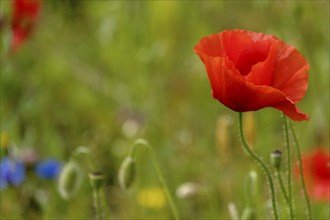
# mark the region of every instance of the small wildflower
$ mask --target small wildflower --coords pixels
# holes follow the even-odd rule
[[[10,185],[18,186],[19,185],[24,181],[25,177],[25,168],[23,162],[19,160],[15,160],[8,157],[5,157],[1,160],[0,165],[0,189],[2,189]]]
[[[12,3],[12,17],[11,21],[12,31],[11,47],[14,52],[19,48],[21,47],[21,46],[30,35],[34,27],[40,12],[41,4],[41,0],[13,0]]]
[[[47,159],[42,161],[37,164],[35,169],[37,176],[43,179],[53,179],[57,178],[61,170],[61,164],[58,160],[54,159]]]
[[[317,147],[314,151],[303,154],[302,158],[303,166],[303,171],[306,183],[307,189],[311,199],[315,201],[324,202],[329,202],[330,200],[330,153],[321,147]],[[295,169],[296,177],[300,176],[299,167],[297,162]]]
[[[164,193],[162,189],[158,188],[147,188],[149,189],[144,189],[139,192],[137,196],[137,201],[139,205],[146,208],[155,209],[159,210],[159,209],[163,208],[166,204],[166,198]]]

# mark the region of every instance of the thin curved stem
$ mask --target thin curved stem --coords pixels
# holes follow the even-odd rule
[[[284,120],[284,127],[285,139],[285,143],[287,151],[287,177],[288,201],[290,217],[291,220],[295,219],[294,218],[293,206],[292,197],[292,193],[291,174],[291,159],[292,155],[291,152],[289,135],[288,128],[288,122],[286,116],[285,117],[282,113],[282,116]]]
[[[95,160],[93,160],[90,150],[90,149],[84,146],[81,146],[77,148],[72,152],[70,160],[71,159],[78,158],[78,156],[83,155],[85,155],[86,158],[88,163],[89,168],[91,171],[95,171],[96,169],[96,165]]]
[[[174,203],[168,189],[167,185],[163,176],[161,172],[158,164],[154,156],[153,159],[153,163],[155,168],[160,181],[165,191],[166,197],[168,198],[170,206],[172,210],[174,216],[176,220],[179,220],[179,217],[176,209],[174,205]]]
[[[308,218],[310,220],[312,219],[312,214],[311,207],[308,194],[306,188],[303,171],[302,161],[301,157],[301,153],[300,148],[297,137],[295,133],[295,131],[293,127],[292,123],[288,123],[290,124],[290,128],[292,132],[296,148],[298,157],[299,167],[300,174],[302,185],[304,196],[307,208],[307,212]]]
[[[277,220],[279,219],[278,214],[275,196],[275,189],[274,185],[270,171],[259,156],[255,153],[252,150],[248,145],[245,139],[243,131],[243,125],[242,114],[243,113],[239,112],[239,126],[240,134],[242,141],[244,150],[260,165],[265,172],[267,179],[269,183],[271,195],[272,204],[274,217]]]
[[[282,178],[282,176],[279,170],[276,171],[276,175],[278,178],[279,184],[282,192],[284,196],[286,203],[289,204],[289,199],[286,191],[284,185]]]
[[[137,146],[139,146],[141,145],[146,147],[151,151],[152,155],[152,159],[153,165],[156,171],[158,177],[165,192],[165,194],[167,198],[175,220],[179,220],[180,219],[178,213],[171,195],[170,194],[169,190],[161,171],[157,161],[155,155],[154,149],[152,147],[146,140],[142,139],[137,139],[133,144],[130,152],[130,156],[133,157],[134,157],[136,150]]]

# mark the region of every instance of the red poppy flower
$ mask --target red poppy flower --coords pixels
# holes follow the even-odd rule
[[[306,154],[302,156],[303,164],[303,170],[304,176],[306,181],[307,189],[311,198],[315,201],[330,201],[330,154],[321,148],[319,148],[314,151]],[[295,169],[296,176],[299,176],[299,168],[296,164]]]
[[[12,30],[11,49],[15,52],[29,36],[36,22],[40,9],[41,1],[39,0],[12,0],[12,5],[13,11],[11,23]]]
[[[199,56],[206,68],[211,86],[213,97],[229,108],[238,112],[253,111],[268,107],[272,107],[280,110],[286,115],[294,120],[308,120],[309,118],[306,114],[300,111],[296,105],[305,95],[308,85],[308,75],[309,65],[303,56],[293,47],[276,38],[275,36],[241,30],[231,30],[208,36],[201,39],[199,43],[195,46],[194,50]]]

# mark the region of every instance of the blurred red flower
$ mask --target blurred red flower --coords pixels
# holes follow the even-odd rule
[[[29,36],[31,33],[32,29],[33,29],[37,19],[40,11],[41,1],[42,0],[12,0],[12,10],[13,8],[11,24],[12,30],[11,47],[12,51],[16,51]]]
[[[315,201],[330,201],[330,153],[319,147],[317,149],[309,153],[307,153],[302,156],[303,166],[303,171],[307,187],[308,192],[311,198]],[[298,178],[300,174],[299,169],[297,161],[295,168],[295,173]]]
[[[309,65],[303,56],[293,47],[286,44],[272,35],[268,35],[242,30],[230,30],[204,37],[200,41],[195,47],[194,50],[199,56],[206,68],[211,86],[213,97],[229,108],[238,112],[253,111],[268,107],[272,107],[280,110],[286,115],[295,121],[308,120],[309,118],[306,114],[300,111],[296,105],[305,95],[308,85],[308,75]]]

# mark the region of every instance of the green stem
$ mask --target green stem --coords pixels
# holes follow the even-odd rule
[[[312,214],[311,207],[308,194],[306,188],[303,171],[302,161],[301,157],[301,153],[300,148],[297,137],[295,133],[295,131],[292,124],[290,122],[290,128],[292,132],[296,148],[298,157],[299,167],[300,174],[302,185],[304,196],[307,208],[307,212],[308,218],[310,220],[312,219]]]
[[[90,150],[90,149],[84,146],[81,146],[77,148],[72,152],[71,157],[71,159],[74,159],[81,155],[85,155],[88,163],[89,168],[91,171],[95,171],[96,169],[96,164],[94,160],[93,161],[92,156]]]
[[[284,121],[285,140],[287,151],[287,180],[288,198],[288,202],[290,217],[291,220],[294,219],[293,205],[292,198],[292,194],[291,175],[291,156],[292,158],[291,152],[289,135],[288,130],[288,122],[286,116],[285,116],[282,114]]]
[[[100,197],[100,193],[98,189],[93,189],[93,200],[95,211],[95,215],[97,220],[99,220],[103,219],[103,215],[101,206]]]
[[[278,179],[282,193],[283,193],[286,203],[289,204],[289,199],[286,191],[284,185],[282,178],[282,176],[279,170],[276,170],[276,175],[278,178]]]
[[[278,217],[278,213],[276,203],[275,194],[275,190],[274,185],[270,171],[259,156],[255,153],[252,150],[248,145],[245,139],[243,131],[243,125],[242,114],[240,111],[239,116],[239,126],[240,134],[242,141],[244,150],[260,165],[265,172],[267,179],[269,183],[271,195],[272,204],[274,217],[276,220],[280,219]]]
[[[168,198],[170,206],[172,210],[174,216],[176,220],[179,220],[179,217],[176,209],[174,205],[174,203],[169,192],[167,185],[163,176],[161,172],[157,162],[154,156],[153,158],[153,163],[155,168],[160,181],[165,191],[166,195],[167,199]]]
[[[165,194],[167,198],[171,209],[174,216],[175,220],[179,220],[180,219],[176,208],[173,201],[172,197],[170,194],[168,187],[162,174],[156,159],[154,150],[152,147],[146,140],[142,139],[139,139],[134,142],[130,152],[130,156],[134,158],[137,146],[142,145],[146,147],[151,151],[152,155],[152,157],[153,165],[156,171],[158,177],[165,192]]]

